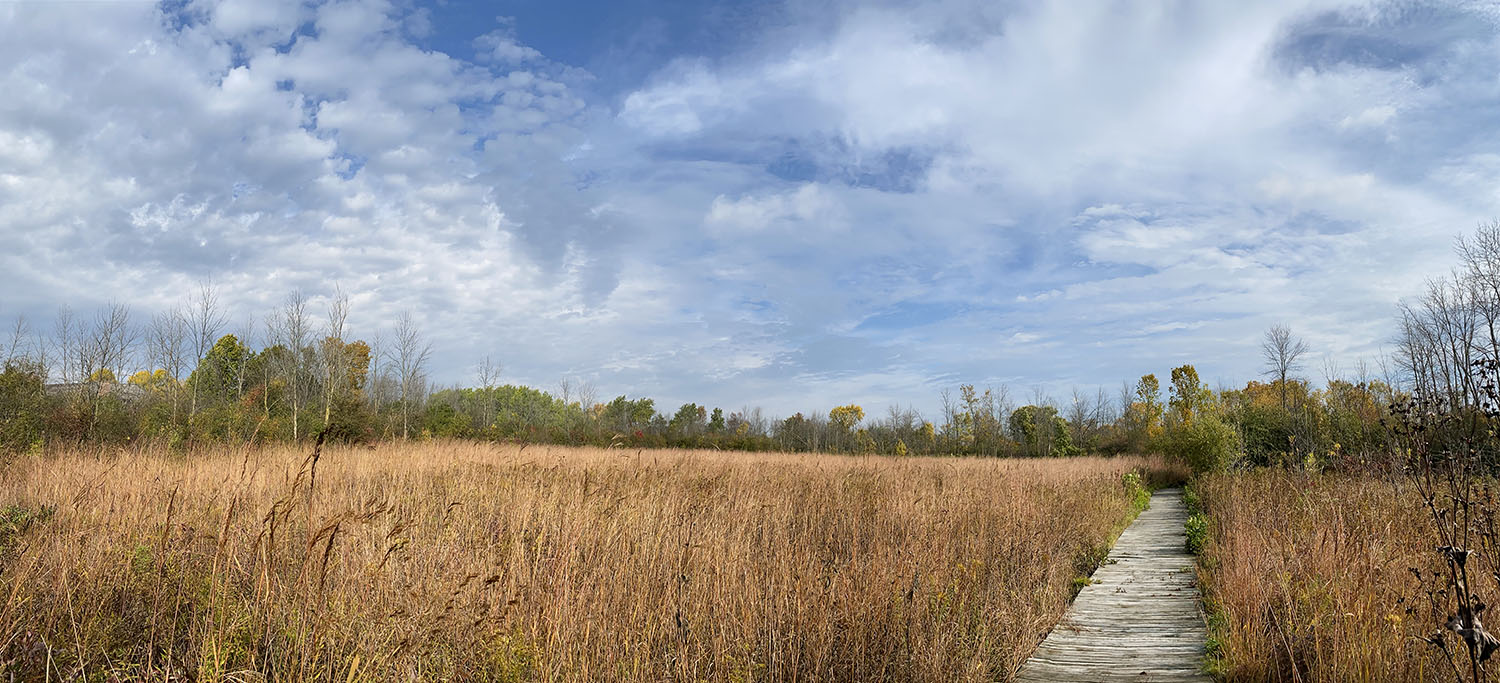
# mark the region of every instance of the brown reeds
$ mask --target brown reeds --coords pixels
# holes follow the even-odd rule
[[[1120,475],[1160,463],[1134,458],[1031,461],[649,451],[431,443],[323,449],[318,461],[297,448],[211,453],[185,458],[155,453],[67,454],[19,459],[0,477],[0,506],[57,507],[53,517],[27,531],[0,562],[0,676],[133,679],[274,680],[991,680],[1008,677],[1060,615],[1079,575],[1123,526],[1132,509]]]
[[[1453,680],[1453,668],[1425,640],[1437,626],[1411,568],[1429,571],[1440,569],[1432,540],[1431,522],[1411,485],[1378,477],[1265,470],[1246,473],[1210,475],[1197,480],[1191,488],[1205,508],[1210,522],[1200,573],[1210,615],[1210,646],[1218,652],[1216,665],[1228,681],[1400,681]]]

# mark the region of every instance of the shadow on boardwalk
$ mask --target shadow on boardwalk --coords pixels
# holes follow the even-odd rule
[[[1197,591],[1193,556],[1185,550],[1184,524],[1187,516],[1180,488],[1159,491],[1151,498],[1151,505],[1120,536],[1105,563],[1093,576],[1094,583],[1083,588],[1066,614],[1017,674],[1017,681],[1209,681],[1201,671],[1206,631],[1197,601]]]

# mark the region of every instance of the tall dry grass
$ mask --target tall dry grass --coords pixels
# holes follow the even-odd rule
[[[1311,474],[1268,470],[1203,477],[1191,487],[1206,509],[1210,536],[1202,555],[1201,580],[1210,608],[1211,639],[1225,678],[1232,681],[1400,681],[1453,680],[1452,668],[1423,639],[1438,626],[1410,568],[1438,569],[1430,519],[1413,489],[1377,477]]]
[[[991,680],[1008,677],[1061,614],[1079,576],[1131,514],[1121,473],[1160,464],[1133,458],[1026,461],[663,452],[438,443],[326,449],[314,464],[305,448],[206,453],[187,458],[145,452],[99,456],[77,453],[16,461],[0,476],[0,505],[57,509],[0,555],[0,678],[274,680]]]

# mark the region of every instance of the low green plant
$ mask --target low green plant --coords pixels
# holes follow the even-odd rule
[[[1186,549],[1195,555],[1200,554],[1207,544],[1209,532],[1209,524],[1207,516],[1200,512],[1195,512],[1189,516],[1185,523],[1186,541]]]
[[[49,506],[44,506],[32,509],[16,505],[9,505],[0,509],[0,550],[7,548],[34,525],[44,523],[53,516],[56,508]]]
[[[518,633],[504,633],[496,636],[491,642],[487,653],[490,667],[490,673],[495,681],[509,682],[514,681],[518,682],[530,680],[535,675],[539,652],[537,648],[522,635]]]
[[[1227,674],[1228,668],[1226,660],[1224,639],[1226,630],[1225,617],[1223,611],[1213,600],[1204,599],[1204,604],[1207,620],[1207,629],[1208,633],[1205,639],[1204,671],[1216,679],[1221,679]]]
[[[150,546],[143,544],[138,544],[134,549],[131,557],[130,564],[133,573],[137,575],[148,575],[153,571],[155,564],[155,558]]]
[[[1201,497],[1195,487],[1190,483],[1183,486],[1183,502],[1189,513],[1196,513],[1205,512]]]
[[[1087,576],[1078,576],[1073,579],[1071,590],[1072,597],[1076,597],[1083,588],[1099,582]]]
[[[1122,484],[1125,489],[1133,511],[1137,515],[1149,507],[1151,493],[1139,471],[1130,471],[1122,475]]]

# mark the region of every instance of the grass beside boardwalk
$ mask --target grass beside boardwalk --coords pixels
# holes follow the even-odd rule
[[[1439,653],[1419,639],[1431,635],[1435,624],[1410,568],[1436,569],[1430,521],[1415,494],[1374,476],[1320,475],[1274,470],[1211,475],[1196,480],[1191,488],[1208,521],[1202,539],[1200,574],[1210,616],[1210,645],[1219,674],[1231,681],[1395,681],[1452,680],[1451,670]]]
[[[185,458],[145,453],[98,456],[85,452],[15,460],[0,477],[0,504],[27,516],[0,548],[0,674],[155,680],[171,674],[203,680],[248,680],[247,670],[286,680],[486,679],[491,680],[991,680],[1009,675],[1064,610],[1075,580],[1134,510],[1133,494],[1121,477],[1135,468],[1166,479],[1177,475],[1148,459],[994,460],[611,450],[434,443],[325,449],[314,469],[305,449],[226,451]]]

